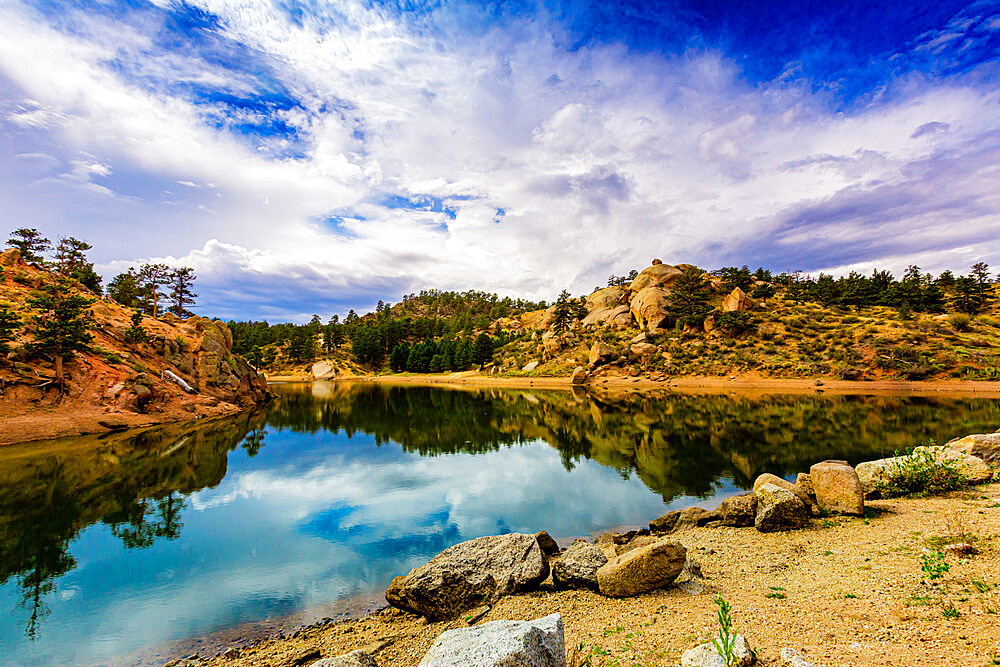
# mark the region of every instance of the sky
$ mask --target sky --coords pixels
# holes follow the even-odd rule
[[[973,262],[1000,263],[1000,2],[903,1],[786,2],[637,2],[632,0],[511,2],[254,0],[3,0],[0,14],[0,215],[7,228],[36,227],[51,239],[72,235],[92,243],[91,258],[106,281],[129,267],[153,260],[196,269],[199,315],[298,322],[375,305],[423,289],[477,289],[518,297],[552,300],[563,287],[578,295],[655,259],[710,268],[745,264],[783,271],[903,270],[909,264],[964,273]]]

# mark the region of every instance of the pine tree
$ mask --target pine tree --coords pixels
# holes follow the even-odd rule
[[[131,317],[131,327],[125,331],[124,338],[125,342],[131,344],[146,342],[147,338],[147,334],[142,325],[143,319],[143,312],[136,310]]]
[[[553,313],[552,328],[558,333],[565,331],[568,327],[573,315],[572,307],[569,301],[570,294],[566,289],[562,290],[557,299]]]
[[[10,351],[9,343],[17,338],[21,327],[21,321],[18,315],[12,311],[9,304],[0,304],[0,355],[4,355]]]
[[[85,242],[72,237],[61,237],[57,245],[55,254],[56,270],[63,275],[69,276],[86,264],[86,251],[92,249],[91,245]]]
[[[13,231],[10,238],[7,243],[8,247],[19,248],[22,259],[27,262],[43,262],[43,258],[42,253],[50,249],[51,245],[49,239],[41,236],[37,229],[31,228],[20,228]]]
[[[675,280],[671,292],[667,298],[667,311],[670,318],[683,325],[700,325],[712,309],[707,305],[711,294],[709,281],[705,277],[701,270],[695,267],[687,267]]]
[[[150,296],[148,288],[143,286],[140,278],[132,267],[127,272],[119,274],[108,284],[107,295],[116,302],[129,308],[135,309],[142,308]]]
[[[36,311],[31,328],[35,341],[31,348],[43,353],[50,354],[54,357],[56,366],[56,381],[61,390],[64,383],[63,361],[72,358],[76,352],[86,351],[93,337],[90,331],[94,321],[86,309],[94,302],[79,294],[66,279],[61,278],[54,284],[46,286],[42,295],[29,299],[29,305]]]
[[[177,317],[184,318],[193,315],[186,307],[194,305],[194,299],[198,296],[191,288],[196,277],[191,267],[182,267],[172,271],[169,276],[170,296],[173,302],[171,310]]]
[[[159,314],[159,310],[158,306],[159,298],[164,294],[159,290],[171,280],[171,271],[170,267],[164,264],[145,264],[140,267],[137,277],[139,282],[144,288],[146,298],[152,301],[150,313],[155,319]]]

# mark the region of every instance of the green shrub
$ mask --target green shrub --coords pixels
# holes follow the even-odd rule
[[[965,482],[956,460],[943,460],[936,456],[931,448],[918,451],[908,450],[905,455],[896,457],[890,464],[886,471],[885,479],[880,485],[880,492],[885,497],[894,497],[910,495],[927,495],[959,489],[965,486]]]
[[[949,320],[952,326],[956,331],[965,332],[971,328],[972,319],[968,314],[962,313],[954,313],[949,316]]]

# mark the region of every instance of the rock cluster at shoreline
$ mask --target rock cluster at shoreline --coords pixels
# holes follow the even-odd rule
[[[592,542],[578,539],[562,551],[545,531],[534,535],[510,535],[481,538],[452,547],[393,584],[402,587],[411,576],[424,587],[430,571],[441,585],[439,589],[424,591],[432,602],[438,601],[453,614],[459,606],[450,601],[448,566],[458,571],[472,570],[462,576],[492,578],[494,599],[485,601],[482,609],[471,610],[464,620],[471,627],[448,630],[433,643],[454,647],[430,660],[425,658],[421,665],[481,664],[561,665],[566,663],[545,658],[507,662],[500,656],[494,661],[463,662],[454,656],[483,647],[475,637],[491,636],[485,628],[495,622],[510,627],[523,624],[524,632],[517,636],[537,635],[527,627],[544,622],[548,616],[534,621],[497,621],[475,625],[499,600],[498,591],[572,589],[595,591],[606,596],[615,592],[615,587],[605,585],[613,566],[619,567],[620,580],[636,588],[624,595],[629,599],[642,598],[643,577],[654,591],[700,575],[699,565],[679,542],[666,536],[681,530],[699,529],[698,535],[709,535],[715,526],[757,526],[759,515],[775,495],[784,504],[798,503],[794,510],[783,510],[805,518],[806,526],[817,515],[864,516],[864,490],[856,470],[843,461],[824,461],[811,466],[809,472],[799,474],[795,483],[763,475],[754,492],[726,499],[715,511],[693,508],[672,512],[652,521],[649,529],[603,534]],[[681,664],[708,665],[718,658],[704,643],[684,652]],[[768,663],[805,667],[812,664],[798,650],[782,647],[780,661]],[[477,571],[475,553],[490,553],[489,571]],[[322,662],[323,667],[373,663]],[[535,651],[516,640],[514,651]],[[552,578],[537,582],[543,571]],[[684,541],[696,539],[690,531]],[[754,664],[751,657],[740,664]],[[746,655],[754,655],[747,643]],[[439,641],[447,634],[448,642]]]

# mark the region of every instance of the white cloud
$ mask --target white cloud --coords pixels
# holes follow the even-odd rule
[[[171,227],[169,237],[153,229],[137,235],[130,258],[168,256],[197,267],[206,308],[215,313],[228,305],[212,300],[240,283],[267,282],[274,295],[349,289],[361,305],[368,296],[358,286],[476,288],[548,299],[566,284],[579,294],[602,282],[608,273],[643,267],[654,255],[675,263],[769,262],[774,268],[831,267],[883,259],[908,262],[928,251],[908,229],[938,230],[933,266],[961,268],[980,230],[1000,226],[987,149],[1000,146],[996,89],[975,78],[943,84],[912,77],[899,83],[897,96],[849,112],[830,112],[827,96],[790,75],[771,84],[748,85],[722,53],[703,51],[676,58],[634,54],[613,45],[563,50],[557,28],[540,20],[522,20],[514,30],[485,30],[474,39],[456,39],[444,14],[432,25],[401,22],[385,9],[352,2],[318,8],[295,23],[270,0],[202,0],[195,4],[219,17],[225,37],[258,55],[300,105],[270,114],[294,130],[296,137],[241,138],[207,123],[212,107],[151,81],[180,79],[244,94],[254,90],[255,81],[190,54],[158,51],[146,33],[81,13],[79,37],[57,31],[14,4],[0,10],[8,34],[0,47],[0,71],[12,80],[23,98],[6,118],[59,146],[67,163],[85,151],[120,176],[163,185],[145,199]],[[819,210],[848,197],[892,190],[920,209],[920,217],[898,221],[888,207],[879,221],[862,216],[820,220]],[[388,207],[378,203],[393,194],[434,196],[455,213]],[[92,242],[132,223],[135,204],[110,203],[99,214],[115,223],[93,229]],[[956,150],[969,155],[961,181],[926,168],[927,163],[953,163]],[[121,54],[147,68],[127,76],[107,65]],[[954,224],[957,201],[976,212],[976,229]],[[282,312],[299,317],[313,308],[287,303]],[[997,250],[983,247],[982,260],[1000,262]],[[25,214],[50,203],[18,203]],[[837,246],[830,256],[814,247],[819,242]],[[208,200],[203,183],[215,184],[217,195]],[[321,222],[333,213],[345,217],[337,225]],[[129,183],[101,185],[127,194]],[[239,112],[235,119],[252,122],[256,114]],[[923,42],[936,49],[941,36]],[[883,244],[887,229],[897,236]]]

